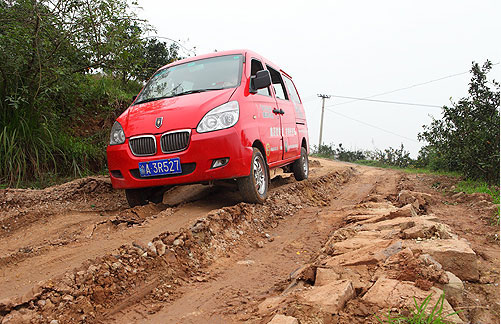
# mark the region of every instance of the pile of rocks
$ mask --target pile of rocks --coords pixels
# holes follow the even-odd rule
[[[386,313],[390,310],[399,311],[414,308],[415,301],[419,304],[427,297],[431,295],[428,308],[430,312],[443,293],[445,297],[442,314],[446,315],[454,313],[453,306],[457,307],[461,304],[464,290],[462,280],[474,282],[480,280],[476,254],[470,247],[467,241],[458,238],[447,225],[441,224],[434,215],[425,213],[427,205],[433,202],[433,198],[428,194],[403,190],[393,204],[388,201],[364,203],[355,207],[353,212],[346,217],[347,225],[333,233],[314,262],[297,271],[292,277],[292,283],[281,295],[266,299],[258,308],[262,316],[274,316],[270,323],[292,323],[298,319],[302,322],[310,322],[314,319],[336,317],[342,322],[357,323],[376,322],[374,315]],[[456,313],[446,318],[452,323],[464,323]]]

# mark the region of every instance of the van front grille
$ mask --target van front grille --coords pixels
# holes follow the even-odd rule
[[[161,149],[163,153],[169,153],[176,152],[184,150],[188,147],[190,140],[190,134],[191,134],[190,130],[182,130],[184,131],[179,131],[167,133],[162,135],[161,140],[160,138]]]
[[[156,141],[154,135],[146,135],[144,136],[140,136],[129,139],[129,146],[132,153],[136,156],[145,156],[154,155],[156,152]]]

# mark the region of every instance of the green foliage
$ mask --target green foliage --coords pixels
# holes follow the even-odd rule
[[[348,161],[350,162],[359,160],[364,159],[366,158],[366,154],[361,150],[355,150],[353,151],[347,150],[343,147],[341,143],[340,143],[335,151],[338,159],[342,161]]]
[[[10,186],[34,182],[39,183],[49,182],[56,176],[77,176],[105,169],[105,150],[109,129],[114,120],[130,103],[132,96],[136,95],[154,70],[179,58],[177,45],[169,46],[165,43],[143,36],[152,29],[147,23],[137,17],[131,7],[135,3],[124,0],[75,0],[71,1],[27,0],[0,0],[0,99],[0,183]]]
[[[428,143],[422,150],[420,155],[421,161],[434,169],[461,171],[467,178],[484,180],[493,183],[499,183],[500,147],[499,137],[500,133],[500,118],[499,114],[500,98],[499,84],[495,81],[490,82],[487,78],[487,73],[492,69],[492,63],[487,60],[482,66],[474,62],[471,70],[472,78],[468,88],[469,96],[461,99],[456,103],[453,102],[450,107],[444,106],[442,110],[442,119],[433,119],[432,124],[423,126],[424,130],[417,138]]]
[[[319,146],[314,145],[312,150],[312,154],[319,157],[330,158],[334,158],[336,154],[336,148],[332,145],[334,144],[327,145],[323,145],[323,144]]]
[[[376,317],[379,323],[398,324],[439,324],[450,323],[446,318],[458,313],[454,312],[449,314],[443,314],[444,309],[443,309],[445,298],[444,294],[441,295],[431,310],[432,311],[427,311],[432,295],[433,294],[429,294],[420,305],[419,305],[414,297],[415,309],[410,311],[410,314],[406,316],[404,315],[399,315],[393,316],[390,311],[386,314],[384,319],[382,321],[377,315]]]
[[[365,159],[365,153],[360,150],[353,151],[347,150],[342,146],[342,143],[340,143],[337,148],[333,144],[327,145],[314,146],[312,151],[314,155],[321,157],[328,158],[335,158],[342,161],[352,162],[361,159]]]
[[[345,149],[341,143],[339,143],[337,149],[334,144],[326,145],[322,145],[319,147],[314,146],[312,151],[314,155],[321,157],[338,159],[338,160],[347,162],[368,161],[373,161],[375,166],[383,166],[381,165],[399,167],[403,168],[409,166],[413,161],[410,157],[410,153],[405,150],[403,144],[397,149],[390,147],[382,151],[378,149],[372,151],[356,149],[357,150],[351,150]]]
[[[412,163],[412,159],[410,158],[410,154],[407,150],[406,152],[402,143],[399,149],[394,149],[391,147],[382,151],[376,150],[374,154],[373,160],[377,160],[383,164],[394,166],[402,168],[408,167]]]

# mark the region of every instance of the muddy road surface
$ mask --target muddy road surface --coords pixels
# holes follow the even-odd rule
[[[0,190],[0,323],[314,323],[377,323],[376,317],[393,310],[412,308],[413,297],[421,301],[430,295],[433,303],[444,293],[446,313],[460,312],[447,318],[454,323],[499,323],[499,228],[491,224],[491,216],[496,207],[482,194],[467,195],[454,193],[454,179],[427,175],[409,175],[398,171],[366,167],[312,158],[310,179],[297,183],[290,174],[274,173],[269,197],[263,205],[244,204],[235,188],[203,186],[175,187],[165,196],[164,203],[128,208],[123,192],[112,189],[106,177],[89,177],[42,190]]]

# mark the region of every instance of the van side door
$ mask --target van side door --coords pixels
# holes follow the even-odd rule
[[[296,119],[296,126],[298,133],[298,139],[301,148],[302,142],[303,137],[306,142],[306,148],[307,152],[309,151],[308,146],[309,140],[308,135],[307,123],[304,108],[301,102],[299,95],[295,86],[291,78],[284,74],[283,78],[290,98],[294,106],[295,113]]]
[[[299,158],[300,154],[300,147],[298,139],[298,133],[296,125],[296,117],[294,105],[290,99],[281,73],[275,69],[268,65],[267,66],[271,76],[276,102],[281,115],[281,129],[283,141],[283,160],[289,159],[295,157]]]
[[[271,86],[266,88],[260,89],[254,94],[250,94],[250,100],[252,100],[255,106],[256,116],[260,139],[265,149],[266,157],[268,164],[270,164],[282,160],[282,146],[281,123],[281,116],[278,112],[277,104],[271,92]],[[250,71],[250,76],[256,75],[257,71],[264,70],[264,67],[260,60],[256,58],[251,58]]]

